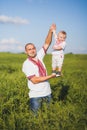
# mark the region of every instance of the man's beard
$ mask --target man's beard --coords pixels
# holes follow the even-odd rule
[[[36,57],[37,53],[33,55],[28,55],[29,57],[34,58]]]

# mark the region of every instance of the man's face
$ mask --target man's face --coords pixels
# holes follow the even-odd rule
[[[28,56],[34,58],[36,55],[36,47],[33,45],[27,45],[26,50],[25,51]]]

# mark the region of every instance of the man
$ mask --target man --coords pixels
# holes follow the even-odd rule
[[[53,29],[55,29],[55,24],[53,24],[50,28],[44,44],[42,48],[37,53],[35,45],[32,43],[27,43],[25,46],[25,51],[28,57],[24,62],[23,65],[22,70],[25,74],[28,80],[28,87],[30,91],[29,90],[30,104],[31,109],[33,112],[37,112],[39,108],[40,108],[44,98],[45,100],[46,98],[47,103],[49,103],[51,99],[51,90],[50,85],[48,81],[50,79],[56,76],[55,74],[47,75],[47,71],[44,62],[43,64],[43,59],[46,53],[46,52],[52,41],[52,36],[53,32],[52,34]]]

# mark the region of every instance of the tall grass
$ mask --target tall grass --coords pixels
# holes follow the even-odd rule
[[[52,92],[52,96],[53,98],[51,103],[49,107],[46,107],[46,103],[45,105],[44,103],[42,108],[39,112],[39,116],[37,117],[33,116],[32,112],[30,111],[29,104],[28,89],[27,84],[27,80],[21,70],[22,66],[22,64],[26,58],[25,54],[18,54],[4,53],[0,53],[0,130],[86,130],[87,128],[87,55],[83,55],[77,54],[79,55],[71,54],[66,54],[65,57],[63,67],[63,76],[58,78],[50,79],[49,81],[51,85]],[[44,61],[46,65],[48,73],[49,75],[51,72],[51,55],[49,54],[45,56]]]

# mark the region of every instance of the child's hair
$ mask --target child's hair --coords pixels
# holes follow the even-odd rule
[[[67,35],[67,33],[66,32],[62,30],[63,31],[58,32],[64,34],[66,37]]]

